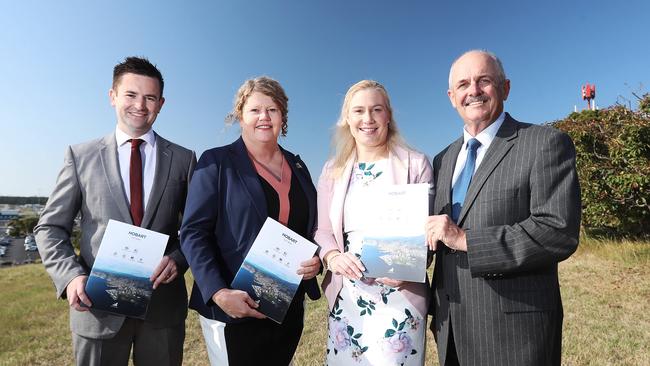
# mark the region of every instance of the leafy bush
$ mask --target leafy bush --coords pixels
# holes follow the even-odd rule
[[[582,221],[584,228],[594,234],[609,234],[617,236],[638,237],[650,237],[650,95],[646,94],[641,100],[638,111],[633,111],[623,106],[615,106],[607,109],[595,111],[588,110],[570,114],[567,118],[551,123],[555,127],[568,133],[576,145],[578,173],[582,192]]]
[[[26,216],[11,220],[9,223],[11,230],[10,235],[13,236],[27,235],[33,233],[34,228],[38,222],[39,216],[32,215]]]

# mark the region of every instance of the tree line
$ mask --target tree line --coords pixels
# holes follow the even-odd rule
[[[20,205],[29,204],[39,204],[44,205],[47,201],[48,197],[37,197],[35,196],[31,197],[9,196],[0,196],[0,204]]]

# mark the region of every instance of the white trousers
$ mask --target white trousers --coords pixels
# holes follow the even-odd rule
[[[208,356],[211,366],[228,366],[228,356],[224,331],[226,323],[215,320],[209,319],[199,315],[200,323],[206,345]]]

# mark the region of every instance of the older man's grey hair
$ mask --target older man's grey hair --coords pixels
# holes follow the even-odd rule
[[[474,49],[465,52],[457,58],[455,59],[450,68],[449,74],[449,78],[448,82],[450,91],[452,88],[452,75],[454,67],[458,60],[464,56],[470,53],[480,53],[485,55],[492,59],[497,68],[498,75],[497,76],[498,80],[497,81],[500,86],[505,82],[506,78],[504,69],[501,60],[493,53],[487,50],[479,49]]]

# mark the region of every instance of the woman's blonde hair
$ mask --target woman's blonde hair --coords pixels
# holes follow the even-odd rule
[[[288,129],[288,98],[284,90],[278,81],[266,76],[263,76],[246,80],[240,87],[235,96],[232,111],[226,116],[225,120],[226,124],[231,124],[235,121],[241,121],[244,105],[249,97],[255,92],[259,92],[267,96],[271,97],[280,110],[282,116],[281,135],[286,136]]]
[[[335,126],[332,141],[332,157],[331,155],[333,179],[341,176],[347,162],[350,158],[356,148],[356,142],[350,131],[348,123],[348,116],[351,100],[357,92],[367,89],[374,89],[378,91],[383,95],[385,102],[385,106],[389,115],[389,120],[387,136],[387,146],[389,150],[396,146],[407,146],[400,134],[393,116],[393,112],[388,94],[384,86],[376,81],[372,80],[361,80],[350,87],[345,95],[342,106],[340,116]]]

